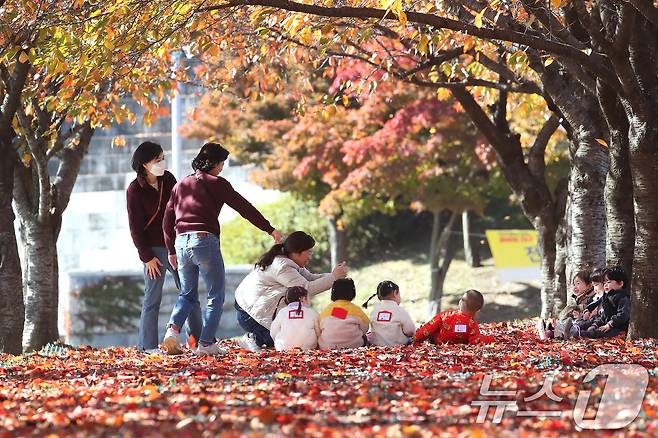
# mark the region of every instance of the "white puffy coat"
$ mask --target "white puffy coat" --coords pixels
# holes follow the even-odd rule
[[[264,270],[257,267],[246,276],[235,291],[235,298],[238,305],[260,324],[269,329],[272,323],[272,317],[281,297],[285,295],[287,288],[294,286],[303,286],[311,296],[330,289],[335,279],[334,275],[330,273],[320,274],[313,274],[305,268],[299,266],[290,258],[283,256],[277,256],[271,265]],[[279,308],[285,307],[285,302],[281,300]]]

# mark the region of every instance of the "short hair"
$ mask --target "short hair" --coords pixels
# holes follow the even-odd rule
[[[577,278],[581,279],[585,284],[591,284],[592,280],[591,279],[591,272],[588,270],[582,270],[578,272],[574,275],[573,281]]]
[[[228,158],[229,154],[228,150],[227,150],[218,143],[213,143],[209,142],[204,144],[197,155],[192,162],[192,166],[193,170],[200,170],[204,172],[208,172],[219,163],[224,161]]]
[[[590,280],[591,282],[602,283],[604,282],[604,275],[605,269],[603,268],[597,268],[592,272],[590,276]]]
[[[146,175],[146,170],[144,167],[145,164],[157,158],[163,151],[161,145],[150,141],[147,141],[140,144],[134,152],[132,157],[131,168],[139,175]]]
[[[482,294],[476,290],[472,289],[465,292],[462,297],[466,311],[474,314],[482,308],[484,304],[484,299]]]
[[[605,269],[604,273],[604,277],[607,277],[607,279],[619,282],[623,282],[624,287],[628,287],[628,276],[625,270],[620,266],[613,266]]]
[[[334,281],[331,291],[331,300],[334,301],[339,300],[343,300],[352,301],[356,296],[356,290],[354,281],[350,278],[342,278]]]

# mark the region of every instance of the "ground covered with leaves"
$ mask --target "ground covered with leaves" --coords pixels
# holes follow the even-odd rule
[[[483,346],[450,345],[391,348],[362,348],[349,351],[318,351],[282,354],[272,351],[253,353],[238,349],[232,341],[223,341],[230,352],[226,356],[198,358],[190,354],[173,357],[141,354],[131,348],[65,350],[56,348],[25,356],[0,356],[0,436],[42,435],[61,436],[216,436],[220,435],[299,436],[399,436],[561,436],[582,433],[571,418],[578,392],[587,386],[593,390],[592,409],[596,408],[595,398],[603,383],[583,384],[583,377],[595,366],[608,363],[637,363],[649,369],[649,386],[638,418],[625,429],[596,434],[658,435],[658,374],[656,370],[658,344],[652,340],[628,342],[618,339],[604,341],[552,342],[538,340],[532,331],[532,321],[485,324],[482,331],[494,334],[497,343]],[[479,407],[473,400],[516,400],[516,408],[507,410],[499,424],[492,421],[493,407],[482,424],[477,422]],[[480,396],[481,383],[488,373],[493,379],[489,389],[515,391],[515,397]],[[523,400],[540,391],[547,376],[553,376],[552,389],[559,402],[544,396],[531,401]],[[521,417],[519,411],[561,411],[557,417]]]

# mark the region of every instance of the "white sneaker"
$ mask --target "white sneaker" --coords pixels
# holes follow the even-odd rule
[[[179,333],[171,327],[169,327],[166,332],[163,342],[163,348],[165,352],[169,355],[175,355],[182,354],[181,346],[178,339]]]
[[[194,352],[197,356],[212,355],[223,355],[227,353],[225,349],[220,348],[217,342],[209,345],[205,346],[201,344],[199,346]]]
[[[140,351],[144,354],[149,355],[156,354],[160,354],[163,352],[159,349],[161,348],[156,348],[152,349],[147,349]]]
[[[251,333],[247,333],[240,337],[237,341],[238,346],[244,349],[248,350],[252,352],[258,352],[262,350],[262,349],[257,343],[253,334]]]

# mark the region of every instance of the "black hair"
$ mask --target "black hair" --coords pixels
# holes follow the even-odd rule
[[[300,303],[299,304],[297,309],[297,313],[301,312],[302,306],[301,299],[308,296],[308,291],[304,287],[300,286],[292,286],[287,289],[285,294],[278,300],[277,306],[272,317],[273,321],[276,317],[276,316],[281,300],[285,300],[286,305],[296,302]]]
[[[376,296],[381,300],[385,299],[390,295],[396,291],[399,291],[399,286],[393,282],[388,280],[384,280],[378,284],[376,293],[370,296],[367,301],[363,303],[362,307],[367,308],[369,301]]]
[[[342,300],[351,301],[355,298],[356,294],[356,290],[354,282],[351,278],[341,278],[334,281],[331,291],[331,301]]]
[[[614,266],[608,267],[604,270],[604,278],[615,281],[619,282],[623,282],[623,288],[628,288],[628,276],[625,270],[620,266]]]
[[[131,164],[132,169],[139,175],[146,175],[146,170],[144,167],[145,164],[157,158],[163,151],[162,147],[158,144],[150,141],[147,141],[140,144],[133,153]]]
[[[594,269],[590,276],[590,280],[591,282],[602,283],[604,282],[604,276],[605,268],[596,268],[598,269]]]
[[[315,240],[308,234],[302,231],[296,231],[292,233],[281,243],[273,245],[265,254],[263,254],[254,266],[264,270],[271,265],[275,257],[281,255],[288,256],[293,253],[299,253],[315,247]]]
[[[581,270],[575,274],[574,279],[575,280],[576,278],[580,278],[585,284],[590,285],[592,281],[591,276],[591,272],[588,270]]]
[[[484,300],[483,296],[479,291],[471,289],[471,290],[466,291],[462,297],[467,312],[474,314],[482,308],[484,304]]]
[[[200,150],[196,157],[192,161],[192,167],[195,171],[200,170],[204,172],[208,172],[219,163],[224,161],[228,158],[229,154],[228,150],[227,150],[218,143],[205,143]]]

